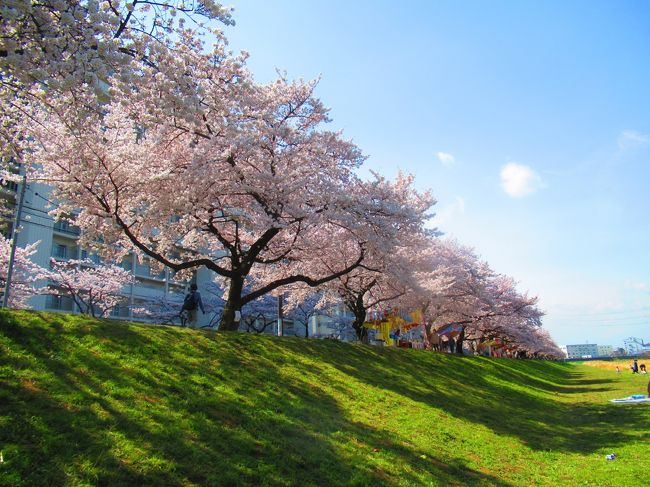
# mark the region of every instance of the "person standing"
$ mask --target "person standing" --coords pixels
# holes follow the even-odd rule
[[[636,358],[635,360],[634,358],[633,363],[631,367],[633,375],[634,373],[638,373],[639,369],[638,368],[638,364]]]
[[[187,325],[191,328],[196,328],[197,320],[197,314],[199,307],[204,315],[205,312],[200,293],[197,289],[197,285],[193,282],[190,287],[190,292],[185,296],[182,311],[187,311]]]

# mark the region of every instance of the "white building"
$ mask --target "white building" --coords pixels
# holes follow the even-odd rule
[[[17,245],[21,248],[39,241],[37,253],[30,258],[38,265],[45,268],[49,267],[51,257],[58,260],[89,259],[100,264],[100,257],[82,248],[78,244],[80,229],[63,221],[55,221],[48,213],[52,208],[52,203],[49,199],[50,188],[43,184],[29,183],[25,191],[21,219],[17,236]],[[136,283],[125,287],[124,293],[127,298],[125,304],[112,310],[111,316],[117,318],[134,319],[132,309],[152,298],[163,298],[174,295],[184,295],[189,284],[181,284],[171,279],[172,270],[166,269],[162,272],[154,272],[150,263],[146,259],[138,261],[134,255],[130,255],[120,264],[127,270],[132,271],[136,278]],[[38,295],[30,298],[29,305],[34,309],[39,310],[77,312],[71,299],[49,295]],[[10,184],[3,191],[2,197],[7,201],[10,207],[15,205],[22,185]],[[201,291],[211,279],[211,271],[201,267],[196,273],[193,279]],[[198,326],[207,325],[214,316],[198,313]],[[10,232],[11,225],[9,222],[5,234]]]
[[[328,314],[319,314],[312,317],[309,324],[309,336],[317,338],[334,338],[346,341],[352,341],[356,340],[356,334],[351,326],[354,317],[353,313],[342,304],[331,306]]]
[[[595,344],[578,344],[574,345],[566,345],[567,358],[571,359],[582,358],[595,358],[599,356],[598,351],[598,346]]]
[[[614,350],[613,346],[609,345],[598,345],[598,356],[601,357],[609,357],[613,356],[614,352]]]

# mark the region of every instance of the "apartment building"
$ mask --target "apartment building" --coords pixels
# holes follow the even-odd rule
[[[54,204],[49,197],[51,190],[47,185],[36,183],[28,183],[25,189],[22,210],[17,237],[17,243],[21,248],[39,241],[37,252],[32,256],[32,260],[41,267],[48,268],[52,258],[57,260],[88,259],[97,264],[101,263],[101,257],[81,247],[78,242],[81,233],[80,229],[64,221],[56,221],[48,214]],[[153,299],[163,299],[183,296],[189,283],[181,284],[171,279],[173,272],[169,269],[159,272],[154,271],[150,262],[145,259],[140,261],[133,255],[129,255],[120,264],[127,270],[132,271],[136,278],[136,283],[125,287],[124,292],[126,299],[124,304],[112,310],[111,316],[115,318],[140,320],[131,310]],[[33,309],[53,311],[78,312],[70,298],[47,295],[36,295],[30,299],[29,304]],[[22,184],[10,183],[3,188],[1,196],[9,208],[13,208],[15,217],[16,208],[22,188]],[[197,271],[193,279],[201,291],[211,280],[211,272],[203,268]],[[214,316],[199,314],[198,322],[200,326],[207,325]],[[3,229],[8,236],[14,223],[7,220]]]
[[[610,357],[614,355],[614,347],[610,345],[599,345],[597,346],[598,352],[598,356],[601,357]]]
[[[566,345],[566,353],[568,359],[589,358],[594,358],[598,357],[598,345],[594,344],[576,344],[574,345]]]

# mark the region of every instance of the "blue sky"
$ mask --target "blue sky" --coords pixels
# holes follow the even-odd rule
[[[436,223],[441,230],[473,248],[499,272],[515,277],[522,289],[538,295],[546,313],[545,326],[559,344],[588,342],[621,346],[625,337],[634,336],[650,341],[650,17],[649,1],[523,1],[404,1],[241,1],[234,3],[236,26],[224,28],[232,49],[250,52],[249,67],[260,82],[269,81],[279,68],[290,78],[321,79],[316,93],[331,109],[332,129],[342,129],[369,157],[365,166],[392,177],[398,169],[415,175],[419,189],[430,188],[438,200]]]

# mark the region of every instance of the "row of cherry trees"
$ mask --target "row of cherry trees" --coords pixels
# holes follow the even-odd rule
[[[233,23],[228,10],[212,1],[139,1],[9,0],[0,6],[0,101],[4,115],[0,129],[4,160],[22,163],[29,171],[29,178],[52,185],[58,205],[53,214],[83,228],[82,245],[117,261],[131,252],[176,272],[177,279],[187,278],[201,266],[214,271],[224,291],[221,330],[234,330],[238,326],[235,315],[270,295],[287,291],[295,309],[315,292],[343,300],[356,317],[352,325],[362,339],[366,311],[387,306],[425,309],[431,335],[448,323],[463,324],[461,339],[498,336],[526,347],[526,340],[546,343],[539,331],[540,316],[535,299],[518,293],[512,280],[494,273],[469,250],[453,242],[439,239],[426,225],[435,201],[429,192],[416,192],[412,177],[400,176],[391,181],[377,174],[365,181],[356,172],[365,159],[359,148],[339,133],[326,130],[328,111],[314,93],[316,82],[291,81],[281,77],[268,84],[257,83],[245,66],[246,55],[231,55],[222,32],[210,25]],[[0,176],[8,180],[14,176],[7,170]]]
[[[465,340],[470,340],[475,344],[498,341],[503,347],[533,356],[560,357],[561,352],[548,333],[540,327],[543,314],[537,305],[537,298],[517,290],[517,284],[512,278],[496,273],[470,249],[451,239],[428,236],[406,236],[404,243],[388,256],[376,256],[375,268],[363,266],[327,285],[330,292],[341,297],[355,317],[352,325],[361,340],[367,331],[363,324],[369,312],[390,310],[422,310],[429,344],[440,343],[439,332],[453,324],[461,330],[455,341],[456,351],[461,354]]]

